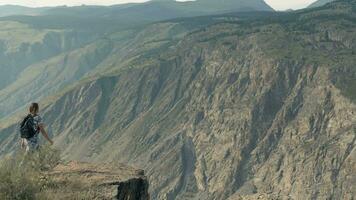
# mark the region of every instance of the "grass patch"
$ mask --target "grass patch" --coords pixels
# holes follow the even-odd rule
[[[80,176],[80,174],[67,175],[63,174],[58,177],[50,175],[51,173],[56,166],[61,162],[60,157],[60,152],[47,146],[43,146],[39,151],[24,156],[24,152],[17,152],[14,156],[6,158],[0,161],[0,199],[3,200],[64,200],[103,199],[103,193],[102,188],[94,186],[84,182]]]
[[[0,162],[0,199],[7,200],[26,200],[41,199],[41,193],[47,183],[45,177],[44,179],[43,172],[50,170],[58,164],[60,160],[59,152],[58,151],[45,146],[38,151],[34,153],[25,155],[21,152],[16,153],[15,156],[6,158]]]

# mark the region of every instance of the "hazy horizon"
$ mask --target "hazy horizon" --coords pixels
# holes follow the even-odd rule
[[[107,0],[103,1],[95,0],[50,0],[52,1],[46,0],[35,0],[31,1],[17,0],[0,0],[0,5],[15,5],[31,7],[61,6],[65,5],[67,6],[90,5],[107,5],[105,6],[111,5],[127,3],[136,3],[145,2],[148,0]],[[300,9],[305,7],[316,1],[317,0],[292,0],[288,1],[282,0],[265,0],[265,2],[275,9],[277,10],[296,9]],[[183,1],[185,0],[180,0]]]

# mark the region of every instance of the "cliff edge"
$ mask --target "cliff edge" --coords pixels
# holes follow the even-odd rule
[[[76,162],[73,161],[66,164],[61,164],[55,167],[54,169],[47,173],[44,179],[49,180],[52,184],[48,186],[47,191],[57,199],[75,199],[79,198],[94,199],[107,199],[130,200],[149,200],[148,188],[149,186],[147,178],[144,175],[144,171],[135,169],[124,165],[116,166],[108,164],[96,164]]]

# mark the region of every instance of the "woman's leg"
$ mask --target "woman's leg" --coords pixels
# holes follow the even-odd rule
[[[27,164],[31,161],[35,161],[37,159],[34,157],[39,148],[39,145],[37,141],[29,139],[24,139],[23,143],[25,148],[25,153],[21,162],[20,165],[21,166],[25,164]]]

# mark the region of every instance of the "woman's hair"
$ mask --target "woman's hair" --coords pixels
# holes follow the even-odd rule
[[[39,107],[38,103],[31,103],[31,104],[29,108],[29,112],[34,114],[38,113],[39,109]]]

